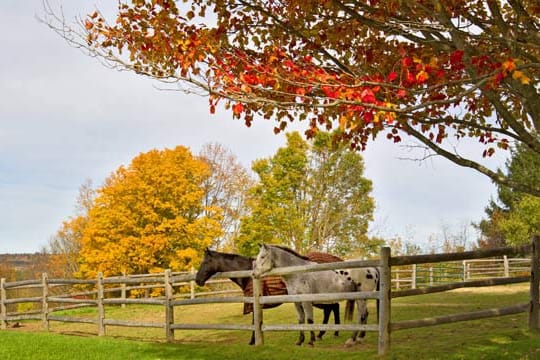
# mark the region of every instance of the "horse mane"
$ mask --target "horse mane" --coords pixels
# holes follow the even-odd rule
[[[233,260],[240,258],[248,259],[248,260],[252,261],[256,260],[252,257],[246,256],[238,254],[221,252],[212,250],[207,250],[210,252],[214,255],[218,255],[228,259]]]
[[[311,261],[308,257],[300,254],[288,247],[280,245],[270,245],[273,247],[278,248],[291,254],[304,260]]]

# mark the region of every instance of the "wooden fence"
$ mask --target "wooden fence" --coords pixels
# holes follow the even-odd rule
[[[378,331],[378,354],[386,354],[390,348],[390,333],[399,330],[527,312],[529,329],[538,329],[539,288],[540,236],[535,236],[532,244],[519,247],[441,254],[391,257],[389,248],[382,248],[380,259],[339,263],[318,264],[274,269],[269,275],[285,275],[293,273],[361,267],[378,267],[381,274],[380,290],[371,292],[272,296],[262,296],[260,279],[254,278],[254,293],[253,297],[235,296],[215,296],[202,298],[195,293],[193,284],[194,274],[180,274],[167,271],[163,274],[132,277],[97,278],[92,280],[50,279],[44,274],[40,280],[11,282],[0,279],[0,327],[5,330],[8,321],[31,319],[41,320],[44,328],[48,330],[50,321],[90,323],[96,325],[98,335],[105,335],[107,326],[150,327],[163,329],[167,341],[173,341],[175,330],[196,329],[246,330],[255,332],[256,345],[263,345],[265,331],[320,330],[332,331],[355,330]],[[391,322],[391,298],[425,294],[467,287],[495,286],[530,281],[530,302],[500,308],[428,318],[396,322]],[[462,261],[520,255],[528,252],[532,255],[528,275],[514,276],[509,272],[504,277],[474,278],[461,278],[460,281],[423,287],[413,287],[403,290],[392,291],[392,269],[415,265]],[[378,324],[325,324],[264,324],[262,304],[307,301],[338,301],[348,299],[377,299],[380,303]],[[254,325],[232,324],[183,324],[174,322],[174,307],[195,304],[222,303],[244,303],[252,303],[254,310]],[[164,306],[166,319],[162,322],[144,322],[110,319],[106,317],[106,305],[149,304]],[[84,318],[56,315],[57,311],[82,306],[97,306],[97,318]],[[162,292],[161,296],[153,298],[130,298],[125,295],[129,290],[153,289]],[[40,310],[25,312],[24,314],[9,312],[7,307],[23,303],[41,303]],[[24,287],[40,289],[40,296],[11,298],[7,292]],[[216,274],[215,279],[233,277],[251,277],[251,270]],[[92,289],[68,294],[58,294],[57,288],[65,286]],[[230,294],[230,289],[210,293],[216,295]],[[185,286],[190,290],[178,291]]]
[[[475,259],[451,262],[430,264],[414,264],[402,266],[394,266],[392,269],[392,286],[393,290],[412,289],[423,287],[429,287],[454,282],[476,280],[484,278],[510,277],[523,276],[529,274],[530,270],[530,258],[509,258],[507,255],[500,258],[486,259]]]

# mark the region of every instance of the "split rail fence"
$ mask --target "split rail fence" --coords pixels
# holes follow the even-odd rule
[[[530,258],[510,258],[506,255],[500,258],[486,259],[474,259],[442,263],[429,264],[414,264],[402,266],[396,266],[392,267],[392,286],[393,290],[414,289],[421,287],[429,287],[454,282],[477,280],[484,278],[511,277],[521,276],[529,274],[530,270]]]
[[[195,294],[194,273],[172,273],[168,270],[164,274],[133,277],[118,277],[104,278],[100,275],[94,280],[50,279],[44,274],[40,280],[10,282],[0,279],[0,324],[2,329],[6,328],[9,321],[40,319],[44,328],[48,330],[50,321],[90,323],[96,325],[98,335],[105,335],[107,326],[150,327],[164,329],[166,341],[174,341],[174,331],[190,329],[194,330],[213,329],[254,331],[256,345],[264,344],[264,332],[271,331],[323,330],[328,331],[366,330],[378,332],[378,353],[382,355],[390,350],[390,335],[393,331],[528,312],[528,328],[538,330],[540,261],[540,236],[535,236],[531,245],[516,247],[453,253],[392,257],[387,247],[381,249],[380,259],[299,266],[274,269],[269,275],[286,275],[294,273],[364,267],[378,267],[381,275],[380,290],[368,292],[271,296],[261,296],[261,280],[254,277],[254,293],[252,297],[222,295],[229,294],[231,290],[225,290]],[[426,294],[467,287],[478,287],[510,284],[530,282],[530,302],[510,306],[429,318],[391,322],[391,298]],[[264,324],[262,304],[310,301],[339,301],[340,300],[375,299],[379,301],[378,324],[325,324]],[[504,262],[505,257],[527,254],[531,254],[528,274],[524,275],[523,265],[516,274],[508,272],[485,278],[468,278],[464,275],[459,281],[422,287],[412,286],[403,290],[391,288],[397,277],[392,278],[392,268],[461,261],[467,274],[466,262],[475,259],[499,258]],[[245,303],[253,303],[254,313],[253,325],[237,324],[192,324],[174,323],[174,307],[196,304],[223,303]],[[165,306],[165,322],[144,322],[106,318],[106,305],[148,304]],[[55,312],[82,306],[97,306],[97,318],[85,318],[55,314]],[[42,292],[39,296],[26,297],[10,297],[7,292],[25,287],[36,288]],[[28,311],[23,314],[8,311],[8,307],[27,303],[40,303],[41,309],[34,311]],[[160,291],[163,295],[153,298],[127,298],[127,291]],[[213,279],[221,279],[231,277],[252,277],[251,270],[216,274]],[[94,289],[69,294],[61,293],[56,289],[67,286],[81,288],[90,287]],[[178,288],[188,286],[190,290],[178,294]],[[199,297],[203,294],[211,297]],[[491,263],[499,261],[491,259]]]

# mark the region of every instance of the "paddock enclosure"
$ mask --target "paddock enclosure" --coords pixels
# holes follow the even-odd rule
[[[380,259],[311,265],[275,269],[269,275],[284,275],[289,273],[361,267],[378,267],[381,274],[380,291],[333,294],[266,296],[260,295],[260,279],[254,279],[254,297],[243,297],[240,289],[231,287],[227,277],[251,277],[251,271],[230,272],[217,274],[210,280],[212,291],[194,285],[194,273],[175,273],[168,271],[157,274],[103,278],[100,274],[96,279],[50,279],[44,273],[40,279],[10,282],[0,278],[0,324],[2,329],[7,329],[8,323],[24,320],[40,320],[43,329],[48,329],[51,322],[85,323],[95,327],[98,335],[105,335],[107,326],[150,328],[162,329],[166,341],[173,341],[175,331],[190,330],[242,330],[255,332],[257,345],[264,345],[264,332],[310,330],[343,331],[364,330],[378,333],[378,352],[383,355],[389,351],[391,343],[391,333],[401,330],[522,313],[528,313],[528,327],[533,330],[538,328],[540,236],[535,236],[531,244],[518,247],[440,254],[392,257],[389,248],[381,248]],[[477,311],[401,321],[391,321],[392,298],[435,293],[456,289],[504,285],[529,282],[529,301],[498,308],[482,309]],[[266,303],[296,302],[305,300],[314,301],[338,301],[347,299],[372,299],[380,301],[380,309],[376,324],[326,324],[265,324],[262,305]],[[175,322],[174,312],[178,307],[196,304],[244,303],[253,303],[255,324],[200,324]],[[107,316],[106,306],[115,305],[124,307],[133,304],[150,304],[164,307],[164,321],[155,322],[114,319]],[[97,309],[97,317],[65,316],[65,310],[90,306]]]

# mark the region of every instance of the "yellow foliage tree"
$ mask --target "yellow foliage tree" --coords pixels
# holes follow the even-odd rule
[[[99,272],[103,272],[105,276],[139,273],[159,272],[167,268],[175,270],[185,270],[198,263],[200,255],[205,247],[210,246],[214,238],[222,235],[219,223],[221,215],[219,209],[203,206],[204,191],[202,185],[210,174],[207,164],[193,156],[187,148],[179,146],[174,149],[154,150],[141,154],[134,158],[128,167],[122,166],[107,178],[103,187],[99,189],[93,206],[89,213],[89,221],[84,231],[80,256],[80,277],[94,277]]]

